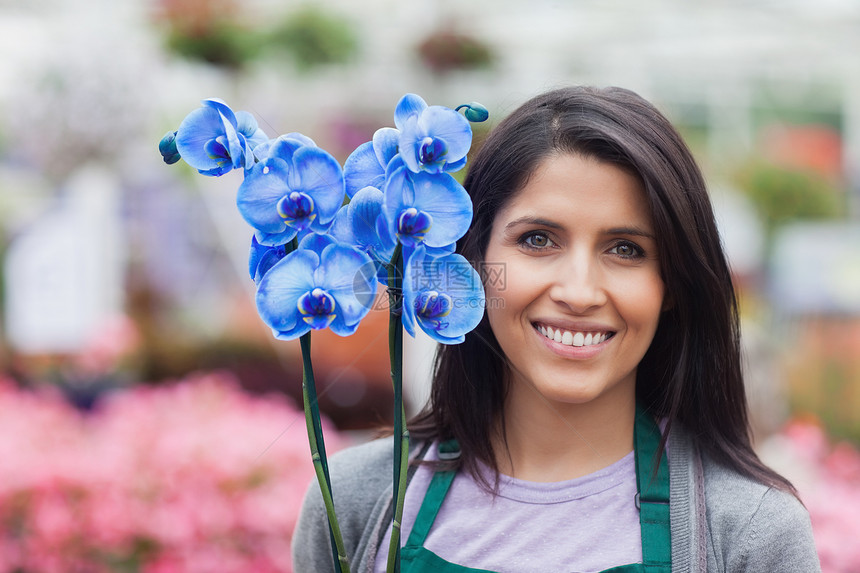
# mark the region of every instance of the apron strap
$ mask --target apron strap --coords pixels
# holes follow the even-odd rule
[[[422,546],[442,505],[444,499],[454,479],[456,472],[452,471],[435,471],[405,546]],[[460,454],[460,450],[456,440],[450,440],[439,444],[439,460],[455,460]]]
[[[637,489],[636,504],[640,511],[640,524],[644,565],[646,570],[661,571],[671,564],[671,542],[669,494],[670,495],[668,462],[665,450],[661,453],[659,464],[655,470],[654,465],[661,438],[661,433],[652,416],[637,403],[634,430]]]

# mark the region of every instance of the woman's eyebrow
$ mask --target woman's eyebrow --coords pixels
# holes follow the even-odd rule
[[[557,229],[563,228],[562,224],[546,219],[538,217],[527,216],[523,216],[507,223],[505,228],[508,229],[521,225],[532,225]]]
[[[640,227],[618,227],[607,229],[604,234],[615,235],[623,235],[638,236],[650,239],[655,240],[654,234],[648,230]]]
[[[541,217],[534,217],[527,215],[526,216],[517,218],[505,225],[505,230],[509,230],[522,225],[527,225],[552,229],[563,229],[564,225],[555,221]],[[634,226],[628,226],[624,227],[613,227],[605,230],[603,234],[610,235],[626,235],[634,237],[643,237],[647,239],[656,240],[656,238],[652,232],[646,228]]]
[[[555,229],[561,229],[565,227],[562,224],[545,218],[528,216],[522,216],[506,224],[505,228],[510,229],[520,225],[532,225]],[[655,235],[648,229],[636,226],[623,226],[606,229],[604,233],[608,235],[621,235],[638,236],[650,239],[655,241]]]

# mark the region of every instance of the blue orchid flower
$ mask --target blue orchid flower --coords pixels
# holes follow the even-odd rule
[[[325,232],[343,202],[345,192],[343,174],[339,164],[330,154],[315,146],[308,138],[282,137],[268,144],[265,157],[248,172],[237,193],[237,205],[241,215],[256,231],[257,240],[266,245],[282,244],[292,239],[300,232],[309,229],[316,232]]]
[[[376,279],[371,270],[374,266],[368,255],[350,246],[339,243],[329,236],[312,234],[304,238],[298,248],[275,264],[263,275],[259,283],[256,298],[257,309],[263,321],[271,327],[276,338],[290,340],[297,338],[312,330],[330,328],[336,335],[347,336],[355,332],[362,318],[367,315],[372,305],[367,293],[376,293]]]
[[[244,110],[234,113],[228,105],[219,99],[203,99],[203,107],[191,112],[180,125],[175,137],[175,148],[185,161],[203,175],[218,176],[238,168],[250,169],[254,164],[253,149],[269,139],[260,128],[252,115]]]
[[[428,106],[422,98],[414,94],[406,94],[398,103],[395,110],[395,124],[399,132],[398,145],[399,153],[409,170],[416,173],[425,172],[434,174],[459,170],[466,164],[466,156],[472,143],[472,132],[469,120],[455,110],[442,106]]]
[[[467,192],[454,178],[447,174],[413,173],[396,157],[389,165],[384,192],[385,203],[383,209],[388,228],[388,233],[406,247],[414,247],[422,243],[431,248],[447,247],[465,234],[471,223],[473,212],[471,200]]]
[[[423,246],[418,246],[405,265],[403,286],[403,326],[411,336],[415,336],[416,325],[434,340],[444,344],[454,344],[463,342],[465,335],[476,327],[482,319],[485,303],[484,289],[479,274],[465,258],[458,254],[450,254],[437,258],[428,257]]]

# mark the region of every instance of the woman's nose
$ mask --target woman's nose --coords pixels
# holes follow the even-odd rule
[[[585,253],[570,253],[568,257],[561,257],[552,279],[552,284],[549,290],[549,296],[555,302],[568,308],[570,312],[580,314],[585,313],[606,303],[607,296],[604,273],[598,261],[593,257]]]

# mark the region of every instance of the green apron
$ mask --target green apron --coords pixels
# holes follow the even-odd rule
[[[637,406],[634,429],[635,459],[637,478],[637,494],[635,502],[640,511],[640,524],[642,545],[643,563],[623,565],[606,569],[603,573],[671,573],[671,545],[669,511],[669,484],[668,461],[663,451],[657,472],[653,475],[653,461],[659,446],[660,432],[652,417]],[[483,569],[472,568],[450,563],[422,546],[442,505],[444,499],[455,477],[455,471],[436,471],[430,484],[408,539],[401,553],[401,572],[406,573],[494,573]],[[459,448],[454,440],[440,445],[440,458],[450,459],[459,455]]]

